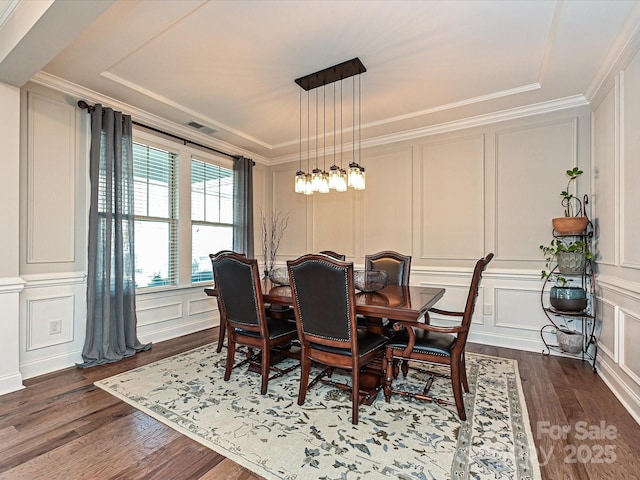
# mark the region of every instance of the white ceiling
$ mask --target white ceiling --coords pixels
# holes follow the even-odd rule
[[[549,102],[566,105],[585,103],[624,44],[640,23],[640,1],[590,0],[546,1],[542,0],[354,1],[296,1],[106,0],[94,9],[93,18],[76,18],[71,30],[69,16],[43,14],[39,22],[53,17],[44,31],[52,41],[65,35],[69,38],[38,68],[46,73],[183,125],[193,120],[217,131],[210,137],[234,145],[267,160],[277,161],[293,157],[299,146],[299,89],[293,79],[359,56],[368,71],[362,75],[362,138],[364,142],[471,117]],[[53,5],[79,17],[78,3],[59,0]],[[0,80],[7,77],[5,65],[0,47]],[[10,22],[3,22],[0,6],[0,39]],[[24,41],[21,53],[29,51]],[[40,39],[40,49],[48,41]]]

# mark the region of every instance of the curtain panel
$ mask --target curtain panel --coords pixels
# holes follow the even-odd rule
[[[83,362],[77,366],[84,368],[118,361],[139,351],[150,349],[151,344],[141,344],[137,337],[137,322],[135,302],[134,209],[133,196],[132,129],[132,117],[97,104],[91,113],[90,186],[91,184],[89,223],[87,291],[87,317],[85,342],[82,354]]]
[[[233,203],[234,216],[233,239],[233,250],[240,253],[244,253],[249,258],[254,258],[254,242],[253,213],[253,160],[240,156],[235,159],[234,164],[234,192]]]

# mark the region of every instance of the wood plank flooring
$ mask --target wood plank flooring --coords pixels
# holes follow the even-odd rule
[[[248,480],[261,478],[233,462],[169,428],[94,386],[95,381],[217,340],[217,328],[155,344],[151,350],[114,364],[84,370],[71,368],[25,381],[26,389],[0,397],[0,479],[63,479],[67,480],[92,479]],[[640,427],[587,364],[575,360],[470,343],[468,351],[517,359],[532,428],[544,480],[638,479],[640,472]]]

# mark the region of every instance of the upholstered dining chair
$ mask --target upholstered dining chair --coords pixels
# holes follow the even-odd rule
[[[426,324],[411,322],[396,322],[393,328],[399,331],[386,346],[383,367],[385,371],[384,390],[385,401],[390,402],[391,394],[398,394],[436,403],[455,405],[460,419],[466,420],[462,390],[469,392],[465,361],[465,349],[482,275],[494,255],[490,253],[476,262],[464,310],[460,312],[442,310],[437,308],[431,308],[428,312],[462,319],[458,326],[437,326]],[[398,377],[398,360],[403,360],[403,375],[406,376],[409,365],[405,361],[448,366],[454,399],[454,403],[427,395],[435,376],[441,375],[426,371],[430,375],[423,391],[417,393],[393,389],[393,379]]]
[[[411,256],[404,255],[394,251],[382,251],[377,253],[365,256],[365,270],[382,270],[387,272],[389,284],[398,285],[409,285],[411,262]]]
[[[351,386],[324,379],[323,381],[342,389],[351,390],[352,404],[352,423],[357,425],[359,404],[368,397],[359,395],[360,370],[384,351],[386,337],[357,329],[356,320],[352,262],[344,262],[322,254],[309,254],[287,262],[291,285],[296,321],[301,347],[301,374],[298,399],[299,406],[304,404],[309,383],[311,361],[329,367],[313,381],[312,386],[326,374],[330,377],[333,368],[351,370]]]
[[[388,277],[388,284],[393,285],[409,285],[411,262],[411,256],[401,254],[394,251],[387,250],[365,256],[365,270],[382,270],[386,272]],[[377,320],[384,333],[390,336],[394,333],[392,329],[393,321],[386,318]],[[360,326],[368,326],[372,319],[365,317],[358,318]]]
[[[225,322],[220,309],[220,304],[217,298],[218,306],[218,310],[220,314],[219,336],[216,351],[218,353],[220,353],[224,344],[226,333],[226,322]],[[235,253],[231,250],[222,250],[214,254],[209,254],[211,261],[213,270],[214,264],[214,259],[218,256],[222,254],[231,253]],[[214,284],[215,282],[215,274],[214,276]],[[244,255],[243,253],[239,255]]]
[[[320,253],[335,258],[339,260],[344,261],[346,260],[346,256],[344,254],[340,254],[334,251],[328,250],[324,250],[319,252]]]
[[[297,367],[297,364],[286,369],[280,369],[270,365],[272,348],[280,346],[284,347],[297,338],[296,326],[289,322],[269,317],[264,307],[257,259],[247,259],[244,255],[233,253],[225,253],[213,258],[213,270],[221,314],[227,326],[228,344],[224,381],[229,380],[233,368],[238,367],[256,359],[253,355],[253,348],[259,349],[262,380],[261,385],[261,394],[265,395],[269,380],[287,373]],[[234,366],[237,343],[249,347],[249,354],[245,360]],[[276,374],[269,378],[270,369],[276,370]]]

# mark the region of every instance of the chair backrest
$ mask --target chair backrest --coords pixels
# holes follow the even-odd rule
[[[462,326],[467,327],[458,337],[464,342],[468,334],[468,329],[470,326],[475,308],[476,301],[483,272],[486,270],[487,266],[494,256],[494,253],[489,253],[487,256],[478,260],[475,265],[467,298],[462,322]]]
[[[261,330],[266,324],[266,319],[263,304],[260,278],[258,268],[258,263],[256,259],[247,259],[245,255],[231,252],[219,254],[212,259],[214,278],[218,293],[219,306],[228,323],[234,325],[253,330]]]
[[[382,251],[377,253],[365,256],[365,270],[382,270],[387,272],[388,278],[388,284],[397,285],[408,285],[410,276],[411,256],[403,255],[397,252],[391,251]]]
[[[346,260],[346,256],[344,254],[340,254],[336,252],[328,250],[324,250],[319,252],[320,253],[335,258],[339,260],[344,261]]]
[[[214,254],[209,254],[210,259],[212,264],[212,270],[214,267],[214,259],[219,256],[225,254],[231,253],[235,253],[242,256],[246,256],[245,254],[232,251],[233,250],[222,250]],[[215,274],[214,276],[214,285],[215,283]]]
[[[337,346],[357,351],[357,343],[353,273],[353,263],[343,261],[321,254],[308,254],[287,262],[299,335],[302,342],[309,341],[320,344]]]

